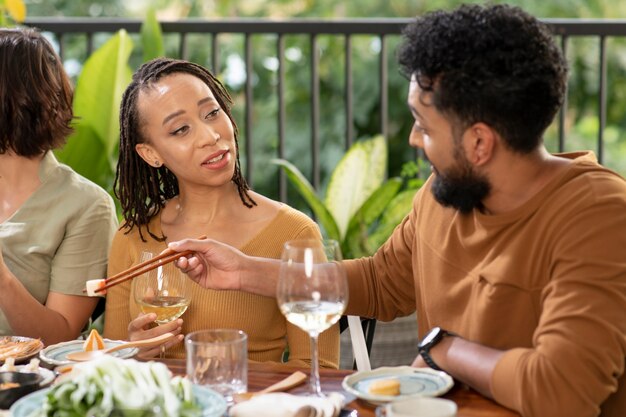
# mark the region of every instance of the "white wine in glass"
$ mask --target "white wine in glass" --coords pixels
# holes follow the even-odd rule
[[[132,286],[132,291],[134,299],[143,314],[154,313],[157,315],[156,324],[163,324],[174,320],[181,316],[187,309],[190,303],[190,291],[188,278],[172,263],[167,263],[153,270],[134,278]],[[157,255],[150,252],[145,251],[141,253],[139,262],[143,262]]]
[[[311,340],[311,374],[310,387],[311,395],[322,396],[319,378],[318,340],[320,333],[329,328],[339,320],[345,309],[348,297],[348,289],[344,270],[338,262],[341,258],[341,252],[338,242],[333,240],[296,240],[285,243],[279,275],[277,294],[277,300],[281,311],[290,322],[309,333]]]

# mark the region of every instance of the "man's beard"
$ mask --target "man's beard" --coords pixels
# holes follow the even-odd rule
[[[484,207],[482,200],[487,197],[491,190],[491,185],[486,178],[475,173],[463,155],[457,157],[458,166],[450,169],[444,173],[435,172],[435,177],[431,189],[435,199],[444,206],[454,208],[458,210],[462,213],[469,213],[475,208],[482,211]]]

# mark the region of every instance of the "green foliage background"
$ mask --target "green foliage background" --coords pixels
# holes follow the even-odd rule
[[[191,18],[251,17],[266,18],[313,18],[410,17],[438,8],[451,9],[462,2],[455,0],[366,0],[338,2],[334,0],[135,0],[131,2],[116,0],[27,0],[28,17],[41,16],[146,17],[149,6],[155,8],[159,20]],[[253,82],[254,94],[252,146],[254,158],[253,188],[273,198],[278,198],[277,183],[278,168],[270,162],[277,154],[276,36],[256,34],[253,38]],[[598,122],[599,44],[598,39],[572,38],[568,48],[568,59],[571,69],[567,114],[565,150],[597,149]],[[322,189],[345,151],[344,77],[344,38],[319,35],[320,60],[321,124],[320,128]],[[310,171],[310,65],[308,57],[310,45],[308,36],[286,36],[285,92],[287,115],[285,157],[307,175]],[[380,132],[378,77],[378,54],[380,43],[377,37],[357,36],[353,40],[354,112],[355,138],[373,137]],[[605,165],[626,174],[626,59],[626,39],[607,40],[608,60],[608,110],[605,134]],[[412,120],[405,105],[407,82],[398,72],[394,52],[400,40],[396,36],[387,38],[389,79],[389,155],[388,176],[398,176],[404,162],[415,160],[416,154],[406,143]],[[606,0],[513,0],[506,3],[518,5],[534,15],[544,18],[618,18],[626,15],[626,3]],[[219,65],[217,73],[233,94],[236,105],[234,113],[242,133],[244,129],[244,83],[234,75],[243,63],[244,35],[222,34],[219,38]],[[64,38],[66,67],[70,73],[79,74],[86,57],[84,39],[79,35],[68,34]],[[189,59],[213,69],[210,35],[188,35]],[[163,46],[166,55],[177,57],[179,35],[166,33]],[[145,59],[142,47],[134,47],[129,59],[130,70],[134,69]],[[556,123],[548,132],[545,139],[549,150],[557,151]],[[306,206],[294,190],[290,188],[289,203],[306,211]],[[95,37],[95,49],[105,43],[112,35],[101,34]],[[130,34],[134,44],[141,45],[140,34]],[[242,137],[242,149],[249,138]],[[242,155],[244,168],[247,155]]]

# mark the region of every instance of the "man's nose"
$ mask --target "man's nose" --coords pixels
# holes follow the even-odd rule
[[[415,148],[418,148],[423,149],[423,134],[414,130],[412,130],[409,137],[409,145]]]

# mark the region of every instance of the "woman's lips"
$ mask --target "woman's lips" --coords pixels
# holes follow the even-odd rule
[[[209,156],[202,164],[203,167],[213,170],[218,170],[223,168],[229,164],[230,160],[230,153],[228,150],[224,150],[215,153]]]

